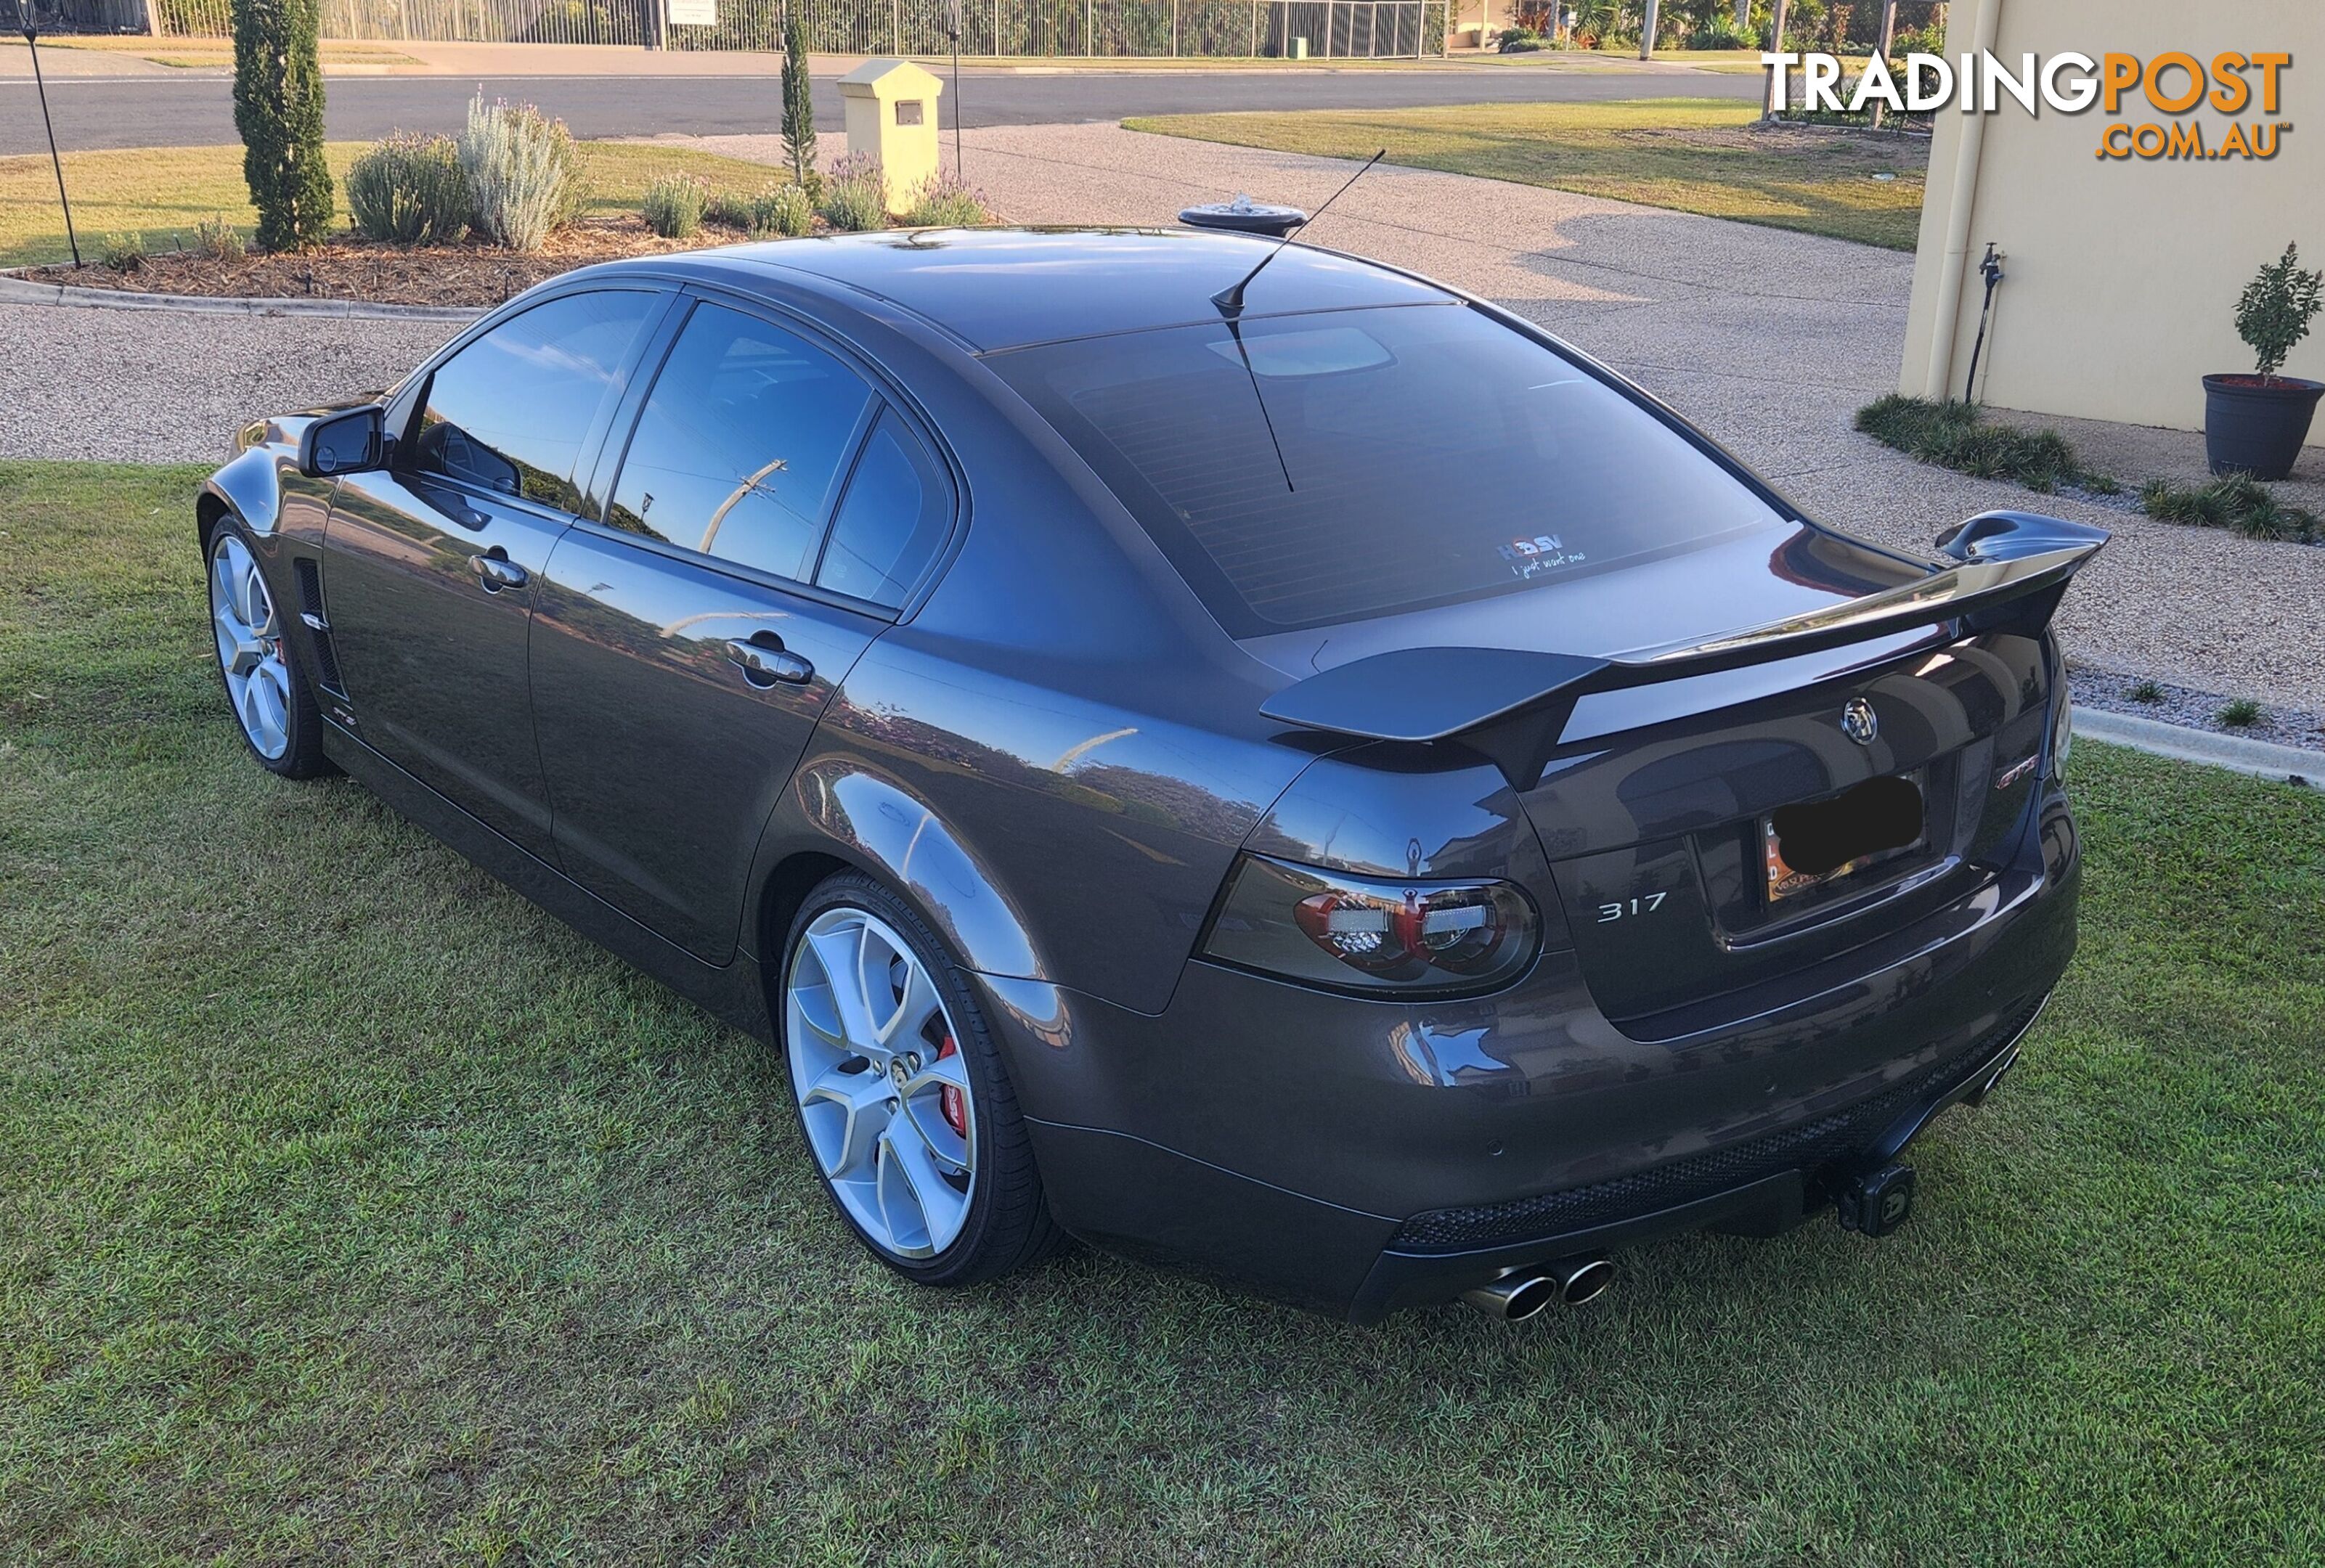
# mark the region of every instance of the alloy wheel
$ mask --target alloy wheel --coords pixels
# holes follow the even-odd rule
[[[283,758],[290,745],[291,678],[284,660],[279,616],[263,577],[245,543],[230,529],[221,527],[211,551],[208,586],[218,653],[232,706],[251,745],[270,762]]]
[[[842,905],[823,912],[802,931],[791,959],[784,998],[786,1056],[807,1140],[836,1196],[857,1226],[876,1246],[900,1259],[926,1259],[940,1254],[961,1234],[975,1191],[977,1130],[974,1093],[952,1020],[929,972],[902,936],[868,910]]]

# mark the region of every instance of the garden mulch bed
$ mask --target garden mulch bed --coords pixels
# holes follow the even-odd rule
[[[227,261],[187,250],[152,255],[133,270],[115,271],[93,263],[79,269],[60,264],[26,270],[18,275],[35,281],[69,286],[211,297],[338,299],[381,303],[489,307],[548,277],[597,262],[736,243],[749,238],[743,231],[707,222],[697,235],[680,241],[656,235],[635,215],[584,219],[552,235],[539,253],[518,253],[475,242],[440,247],[401,247],[350,235],[302,253],[259,254]]]

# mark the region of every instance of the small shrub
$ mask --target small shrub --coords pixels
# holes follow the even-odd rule
[[[2314,543],[2325,539],[2325,524],[2305,509],[2279,503],[2268,487],[2245,475],[2232,475],[2193,488],[2178,487],[2160,479],[2151,481],[2139,492],[2143,509],[2152,518],[2180,524],[2226,529],[2248,539]]]
[[[492,244],[520,251],[537,251],[552,231],[573,220],[584,198],[573,142],[566,126],[529,105],[486,104],[480,93],[469,105],[467,125],[458,143],[459,161],[469,191],[471,223]]]
[[[959,174],[940,170],[922,183],[914,194],[902,222],[910,226],[969,226],[990,222],[993,216],[980,191],[964,182]]]
[[[704,222],[738,229],[749,229],[755,198],[736,193],[720,191],[710,194],[703,213]]]
[[[450,137],[397,132],[377,143],[357,157],[347,176],[347,193],[352,219],[357,230],[372,239],[403,245],[457,244],[469,224],[470,198],[458,147]]]
[[[1864,407],[1856,417],[1856,429],[1921,460],[1981,477],[2010,479],[2039,493],[2052,493],[2063,483],[2107,494],[2115,490],[2114,481],[2083,468],[2070,445],[2052,430],[2027,432],[2010,426],[1986,423],[1974,404],[1891,394]]]
[[[124,273],[134,272],[142,270],[148,254],[142,233],[132,232],[128,234],[110,233],[103,236],[99,248],[100,262],[108,270]]]
[[[838,160],[825,185],[820,208],[821,215],[833,229],[847,232],[865,231],[885,227],[888,219],[885,174],[879,161],[868,154],[852,154]]]
[[[1738,26],[1730,14],[1715,17],[1697,26],[1686,37],[1685,47],[1691,50],[1756,50],[1759,46],[1758,32]]]
[[[1894,38],[1891,53],[1894,60],[1902,61],[1910,55],[1919,53],[1943,56],[1946,52],[1944,26],[1933,20],[1920,26],[1899,29]]]
[[[2311,321],[2325,306],[2325,271],[2304,271],[2298,266],[2297,245],[2289,244],[2280,261],[2265,264],[2241,295],[2235,318],[2239,336],[2256,355],[2256,374],[2265,380],[2274,378],[2293,348],[2308,335]]]
[[[773,188],[752,201],[747,226],[753,235],[775,235],[789,237],[803,236],[812,232],[816,209],[808,191],[797,184],[785,184]]]
[[[1544,48],[1543,35],[1528,28],[1513,27],[1501,32],[1496,42],[1497,52],[1514,53],[1539,51]]]
[[[2163,694],[2159,683],[2152,679],[2141,679],[2131,687],[2128,694],[2132,700],[2144,704],[2154,704],[2163,701]]]
[[[661,237],[681,239],[690,237],[699,232],[712,196],[707,180],[699,175],[681,173],[659,177],[646,189],[641,208],[649,228]]]
[[[2248,698],[2237,698],[2225,705],[2217,714],[2218,722],[2226,726],[2242,728],[2256,724],[2265,716],[2264,710],[2258,703]]]
[[[246,254],[245,243],[238,228],[222,216],[214,216],[199,220],[197,226],[196,253],[210,260],[230,263],[241,262]]]

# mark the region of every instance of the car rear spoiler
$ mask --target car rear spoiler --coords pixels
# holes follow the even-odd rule
[[[1493,760],[1517,790],[1533,788],[1581,696],[1731,669],[1876,639],[1924,625],[1955,624],[1957,637],[1999,630],[2037,633],[2047,624],[2070,579],[2110,538],[2107,530],[2035,514],[1992,511],[1941,533],[1938,547],[1958,564],[1894,588],[1711,639],[1605,657],[1489,648],[1430,647],[1398,650],[1358,659],[1289,685],[1262,704],[1263,715],[1290,725],[1373,740],[1422,743],[1458,740]]]

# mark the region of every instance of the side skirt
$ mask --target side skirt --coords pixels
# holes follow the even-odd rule
[[[329,759],[396,811],[575,930],[716,1016],[765,1043],[774,1038],[758,964],[746,957],[726,966],[709,964],[649,929],[464,811],[336,723],[326,720],[323,746]]]

